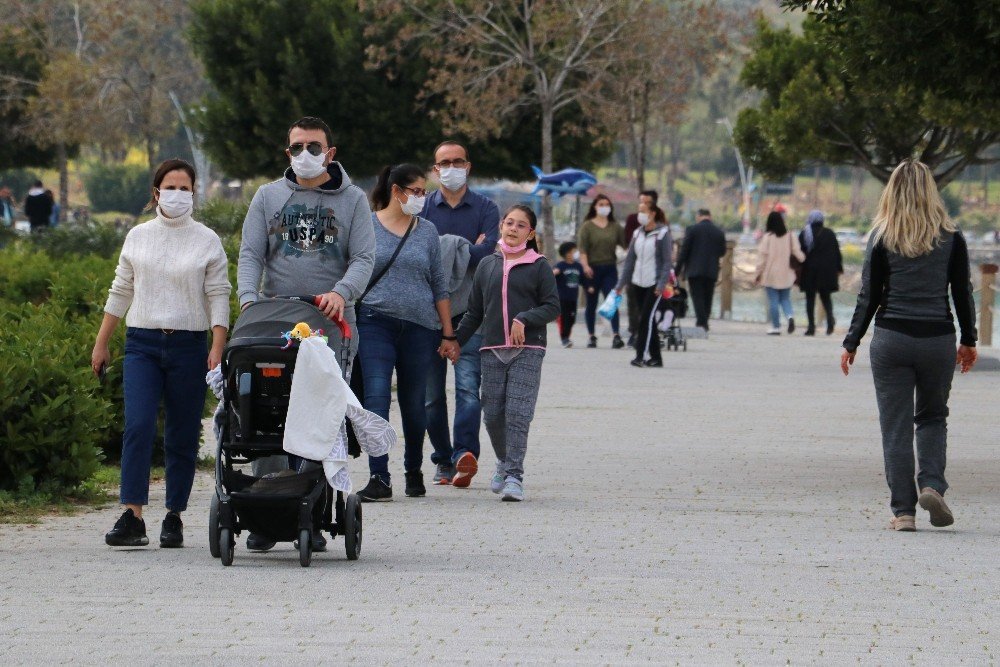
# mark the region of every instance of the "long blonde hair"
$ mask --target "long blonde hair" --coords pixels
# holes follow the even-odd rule
[[[954,232],[957,228],[949,218],[930,169],[919,160],[909,159],[899,164],[893,172],[881,196],[872,228],[876,241],[881,241],[887,250],[911,258],[930,253],[940,240],[942,231]]]

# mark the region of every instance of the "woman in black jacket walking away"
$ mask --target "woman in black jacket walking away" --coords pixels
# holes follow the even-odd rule
[[[800,288],[806,295],[806,305],[808,325],[805,335],[810,336],[815,335],[815,301],[818,293],[827,315],[827,335],[833,334],[835,323],[831,294],[839,290],[839,275],[843,274],[842,258],[839,243],[834,232],[823,225],[824,217],[822,211],[814,210],[809,213],[806,226],[799,236],[800,245],[806,256],[802,269]]]
[[[948,218],[929,167],[915,160],[906,160],[895,169],[881,197],[863,267],[862,287],[841,358],[841,370],[847,376],[858,346],[873,317],[876,323],[870,353],[882,435],[886,479],[890,488],[893,517],[889,528],[899,531],[915,531],[916,504],[929,512],[932,526],[951,526],[954,517],[944,501],[948,400],[956,362],[965,374],[977,362],[975,315],[966,240]],[[948,301],[949,286],[961,332],[957,353],[954,320]],[[914,483],[914,432],[919,466]]]

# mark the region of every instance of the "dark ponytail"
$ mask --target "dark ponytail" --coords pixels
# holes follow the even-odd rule
[[[413,164],[404,163],[393,166],[386,166],[379,172],[376,183],[371,193],[370,198],[373,210],[380,211],[388,207],[391,201],[392,185],[402,188],[409,186],[420,178],[425,178],[425,171],[420,167]]]
[[[535,251],[540,252],[537,240],[537,217],[534,211],[531,207],[524,204],[517,204],[510,207],[504,214],[504,219],[512,211],[517,210],[524,213],[528,218],[532,230],[536,230],[536,237],[527,241],[527,248]]]

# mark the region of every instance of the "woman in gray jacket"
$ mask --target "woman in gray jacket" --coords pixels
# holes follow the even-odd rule
[[[891,492],[892,530],[915,531],[916,504],[929,512],[931,526],[950,526],[955,519],[942,497],[949,486],[945,480],[947,404],[956,362],[964,374],[977,362],[975,313],[965,239],[948,217],[929,168],[916,160],[906,160],[895,169],[881,197],[863,267],[862,287],[841,358],[842,372],[847,376],[862,338],[874,317],[875,331],[870,352],[882,437],[886,478]],[[956,352],[956,332],[948,298],[949,286],[962,336]],[[914,483],[914,433],[919,464]]]
[[[635,340],[635,357],[630,364],[639,367],[663,367],[659,342],[652,321],[657,305],[671,274],[673,241],[665,215],[659,207],[652,207],[647,224],[635,231],[629,245],[621,276],[616,289],[619,294],[628,285],[628,299],[639,306],[640,317]],[[644,203],[640,208],[641,213],[644,208]]]
[[[523,467],[529,427],[533,417],[540,385],[541,367],[546,345],[546,325],[559,317],[560,309],[557,288],[551,265],[537,250],[535,239],[537,219],[532,209],[518,204],[506,212],[500,224],[499,251],[481,261],[475,274],[467,311],[456,332],[459,346],[463,346],[482,326],[483,345],[481,349],[482,376],[481,397],[484,422],[497,458],[497,469],[491,481],[491,491],[501,494],[504,501],[523,501]]]

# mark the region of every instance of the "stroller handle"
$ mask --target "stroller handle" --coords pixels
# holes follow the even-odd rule
[[[317,295],[278,295],[273,298],[297,301],[301,301],[313,304],[318,307],[321,301],[321,296]],[[342,336],[346,340],[352,339],[353,334],[350,326],[341,314],[331,319],[337,326]]]

